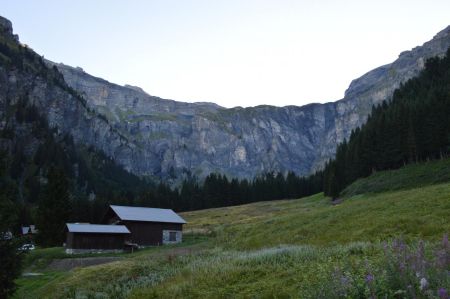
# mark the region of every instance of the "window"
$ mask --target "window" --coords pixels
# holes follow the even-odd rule
[[[177,232],[171,232],[173,231],[169,232],[169,241],[172,242],[176,241],[177,239]]]

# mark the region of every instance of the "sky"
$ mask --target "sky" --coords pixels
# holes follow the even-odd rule
[[[174,100],[192,102],[202,101],[213,102],[225,107],[267,105],[282,106],[334,101],[342,98],[346,89],[352,80],[377,67],[394,61],[402,51],[421,45],[450,24],[450,1],[383,0],[374,1],[356,0],[296,0],[141,0],[76,0],[0,0],[0,14],[13,22],[14,32],[19,34],[20,40],[48,59],[73,66],[78,66],[93,75],[121,85],[128,84],[141,87],[149,94]]]

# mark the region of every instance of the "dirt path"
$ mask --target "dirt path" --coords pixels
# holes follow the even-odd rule
[[[88,257],[84,258],[76,258],[56,259],[51,262],[47,268],[47,269],[55,271],[66,271],[71,270],[78,267],[85,267],[102,264],[108,263],[116,261],[123,259],[122,257]]]

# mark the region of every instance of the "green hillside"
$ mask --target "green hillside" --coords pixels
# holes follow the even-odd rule
[[[346,188],[342,193],[343,197],[348,197],[359,194],[370,193],[376,193],[389,191],[411,189],[446,182],[450,182],[450,159],[443,160],[433,161],[422,163],[411,164],[399,169],[387,171],[376,172],[369,177],[360,179],[355,182]]]
[[[332,205],[328,199],[318,195],[297,200],[277,202],[265,202],[225,209],[215,209],[184,214],[190,224],[186,227],[195,231],[205,231],[212,230],[216,236],[214,240],[216,245],[234,249],[254,249],[282,244],[302,244],[329,245],[335,243],[343,244],[358,241],[377,241],[401,235],[410,238],[419,237],[429,239],[438,238],[450,230],[450,184],[443,184],[425,188],[369,195],[359,195],[348,199],[337,205]]]
[[[369,191],[377,193],[361,194],[347,197],[339,204],[333,205],[329,199],[319,194],[309,197],[293,200],[262,202],[239,206],[182,213],[189,223],[186,227],[185,242],[181,245],[147,249],[131,255],[120,255],[124,258],[114,263],[62,272],[34,268],[33,271],[43,271],[46,275],[19,279],[20,288],[15,298],[227,298],[231,297],[284,298],[296,297],[305,298],[331,298],[335,297],[360,298],[368,297],[374,294],[379,297],[409,298],[414,290],[416,298],[439,298],[437,293],[440,288],[450,289],[450,279],[446,271],[450,270],[448,262],[438,264],[443,254],[450,258],[450,246],[446,243],[441,244],[442,237],[450,231],[450,183],[431,184],[435,180],[439,170],[449,166],[448,160],[412,166],[393,172],[378,173],[349,187],[348,194],[357,192],[362,185],[373,186]],[[419,262],[425,265],[421,275],[427,278],[429,297],[420,288],[420,280],[414,275],[408,276],[409,270],[414,269]],[[402,181],[407,188],[417,175],[430,186],[392,191],[382,191],[390,189],[399,189]],[[406,271],[400,278],[399,261],[406,256],[421,257],[406,261]],[[398,180],[390,185],[379,183],[382,177],[394,177]],[[407,290],[406,285],[412,285],[412,289]],[[395,241],[398,237],[406,242]],[[58,257],[67,257],[60,253]],[[373,281],[366,280],[373,276]],[[343,286],[342,280],[348,281]]]

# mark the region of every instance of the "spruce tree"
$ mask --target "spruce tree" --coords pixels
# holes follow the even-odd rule
[[[11,192],[16,189],[7,180],[6,171],[7,159],[6,154],[0,151],[0,190],[3,190],[0,193],[0,272],[0,298],[6,298],[12,295],[16,287],[14,280],[21,274],[22,254],[17,250],[21,243],[20,239],[12,236],[11,234],[18,225],[18,211],[16,202],[14,200],[14,194],[17,192]]]
[[[37,213],[37,227],[39,231],[38,238],[38,242],[44,246],[61,246],[65,238],[65,223],[68,221],[71,214],[71,208],[70,197],[68,187],[68,181],[64,172],[58,168],[50,167],[48,174],[48,182],[44,189],[42,196],[39,202]]]

